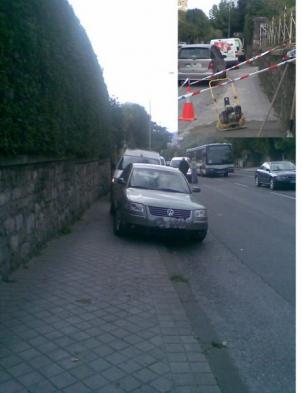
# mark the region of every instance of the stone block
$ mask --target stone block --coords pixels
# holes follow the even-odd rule
[[[14,253],[17,253],[18,252],[19,244],[19,237],[16,233],[15,235],[13,235],[9,238],[9,242],[11,249]]]
[[[15,230],[15,221],[12,217],[8,217],[4,222],[4,227],[7,234],[12,234]]]

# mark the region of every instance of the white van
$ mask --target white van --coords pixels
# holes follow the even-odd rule
[[[225,60],[227,67],[230,67],[235,65],[239,63],[245,56],[243,46],[241,41],[240,38],[224,38],[220,39],[213,39],[209,42],[213,45],[217,46],[220,50],[225,59]]]

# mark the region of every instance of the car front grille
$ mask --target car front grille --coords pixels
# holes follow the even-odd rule
[[[154,216],[164,217],[168,217],[180,219],[188,219],[191,215],[191,211],[182,209],[166,208],[160,207],[148,206],[150,214]]]

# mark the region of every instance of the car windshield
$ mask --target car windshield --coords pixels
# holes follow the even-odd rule
[[[181,59],[210,59],[211,57],[209,48],[183,48],[180,50],[179,57]]]
[[[160,158],[154,158],[142,156],[124,156],[121,161],[118,169],[125,169],[129,164],[134,163],[144,163],[160,165]]]
[[[148,189],[163,191],[173,192],[184,193],[188,194],[190,191],[187,183],[181,173],[161,170],[142,168],[134,168],[132,172],[131,177],[129,181],[129,187]]]
[[[274,171],[295,170],[296,168],[294,164],[288,161],[285,161],[281,162],[271,163],[271,170]]]

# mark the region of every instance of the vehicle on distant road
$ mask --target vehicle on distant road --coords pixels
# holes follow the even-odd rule
[[[147,164],[134,163],[129,165],[122,173],[115,184],[112,201],[113,223],[113,230],[115,234],[119,236],[125,234],[129,228],[138,228],[158,231],[159,230],[166,232],[181,232],[197,240],[202,241],[206,236],[208,227],[207,212],[206,208],[192,199],[192,192],[200,192],[200,187],[190,187],[184,175],[178,170],[171,167]]]
[[[191,183],[192,177],[192,175],[190,165],[190,158],[188,157],[184,157],[180,156],[182,157],[173,157],[170,162],[170,166],[174,168],[178,168],[179,170],[179,166],[183,158],[188,162],[189,166],[187,173],[185,175],[188,181]]]
[[[230,173],[234,172],[234,160],[232,147],[232,143],[213,143],[211,144],[207,144],[188,149],[186,150],[187,154],[191,159],[194,157],[196,161],[198,174],[204,176],[223,175],[227,177]]]
[[[207,44],[196,44],[192,45],[186,45],[182,46],[179,50],[178,57],[178,82],[184,81],[188,79],[192,81],[200,80],[206,77],[210,80],[212,75],[220,71],[225,70],[226,66],[223,56],[217,47],[213,45]],[[220,75],[219,78],[225,78],[226,74],[225,72],[224,74]]]
[[[164,157],[162,156],[160,156],[160,159],[161,165],[166,165],[166,161]]]
[[[255,176],[255,183],[257,187],[264,185],[270,187],[271,190],[287,186],[288,187],[295,187],[296,183],[296,165],[289,161],[272,161],[263,163],[256,171]]]
[[[215,45],[220,51],[225,58],[225,60],[227,67],[230,67],[235,65],[239,63],[240,62],[245,60],[245,52],[243,48],[243,45],[240,39],[241,38],[223,38],[219,39],[212,39],[209,44]]]

